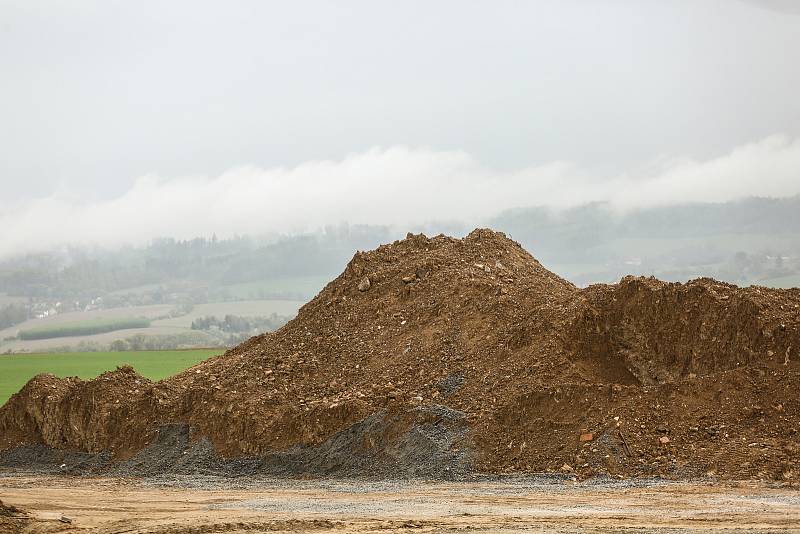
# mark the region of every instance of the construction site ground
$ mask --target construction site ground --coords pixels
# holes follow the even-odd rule
[[[239,479],[187,476],[138,479],[31,476],[7,473],[0,477],[0,496],[6,505],[19,508],[18,516],[2,518],[0,532],[182,533],[187,532],[386,532],[404,530],[419,532],[516,532],[523,531],[590,532],[614,529],[667,532],[718,530],[755,532],[800,531],[800,494],[797,489],[760,482],[670,482],[655,480],[596,480],[579,482],[564,476],[530,476],[471,482],[380,481],[333,479],[302,480],[282,479]]]

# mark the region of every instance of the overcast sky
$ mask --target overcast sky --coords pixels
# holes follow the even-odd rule
[[[794,194],[800,191],[800,10],[795,0],[378,1],[72,1],[0,1],[0,248],[20,250],[28,241],[104,240],[96,228],[135,240],[158,235],[240,231],[243,218],[254,231],[284,231],[304,226],[303,211],[321,211],[310,222],[409,222],[443,215],[457,217],[506,207],[598,199],[629,205],[652,203],[653,190],[671,201],[692,200],[697,182],[697,200],[751,194]],[[133,231],[134,217],[154,203],[164,208],[150,228]],[[179,222],[167,216],[185,204],[216,212],[213,224],[184,212]],[[61,236],[45,218],[54,212],[84,221]],[[402,206],[392,202],[404,183],[419,189]],[[121,204],[129,207],[132,219],[113,217]],[[242,199],[253,202],[252,214],[236,206]],[[423,200],[428,183],[439,198]],[[224,209],[215,200],[224,197],[232,204]]]

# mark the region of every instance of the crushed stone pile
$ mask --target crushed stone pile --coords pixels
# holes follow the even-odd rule
[[[0,410],[0,465],[13,465],[25,458],[54,463],[80,453],[83,463],[109,470],[129,465],[132,473],[149,474],[176,468],[303,474],[457,477],[471,473],[554,472],[632,476],[763,478],[792,482],[800,475],[800,289],[742,288],[704,278],[681,284],[628,276],[616,284],[579,288],[549,271],[511,239],[490,230],[475,230],[463,239],[417,235],[355,255],[344,270],[280,330],[257,337],[162,382],[152,382],[125,367],[88,381],[37,375]],[[157,461],[170,453],[176,461]]]

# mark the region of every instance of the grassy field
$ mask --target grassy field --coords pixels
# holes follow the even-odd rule
[[[321,290],[334,276],[304,276],[265,280],[221,286],[220,289],[224,290],[228,295],[242,300],[265,299],[273,299],[275,294],[297,294],[303,296],[302,301],[308,301]]]
[[[228,314],[250,317],[261,316],[268,316],[274,313],[290,317],[294,317],[304,302],[292,300],[252,300],[250,301],[238,301],[198,304],[193,306],[192,310],[187,314],[177,317],[153,321],[152,326],[166,326],[186,328],[190,328],[193,320],[211,315],[221,319]]]
[[[5,355],[0,356],[0,405],[4,404],[9,397],[16,392],[31,378],[40,373],[50,373],[60,377],[77,376],[86,379],[93,378],[104,372],[125,364],[132,365],[141,375],[154,380],[162,379],[183,370],[209,357],[222,353],[222,349],[198,349],[190,350],[128,352],[106,352],[31,354]]]
[[[48,339],[61,337],[82,336],[91,335],[129,329],[146,328],[150,327],[150,320],[143,318],[124,318],[122,319],[97,319],[89,321],[70,323],[65,323],[38,327],[19,331],[18,337],[22,340],[27,340]]]

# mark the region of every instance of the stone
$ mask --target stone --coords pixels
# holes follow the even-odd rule
[[[580,443],[581,442],[588,442],[593,440],[593,434],[591,433],[582,433],[579,438]]]
[[[368,291],[371,287],[371,283],[368,277],[365,277],[359,282],[358,286],[358,290],[362,292]]]

